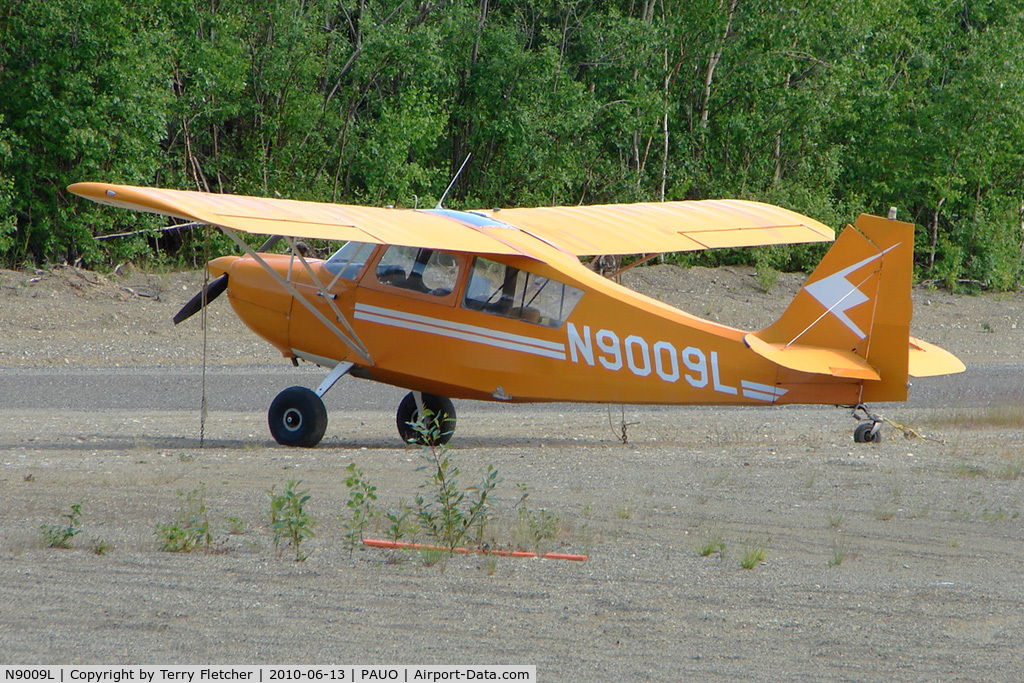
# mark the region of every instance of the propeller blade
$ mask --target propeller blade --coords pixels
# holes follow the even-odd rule
[[[173,318],[175,326],[201,310],[205,302],[207,304],[215,299],[226,290],[228,283],[228,274],[224,273],[208,283],[208,285],[185,304]]]

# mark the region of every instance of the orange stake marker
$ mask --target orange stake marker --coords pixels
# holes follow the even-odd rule
[[[455,554],[466,554],[495,555],[509,557],[538,558],[574,561],[588,561],[589,557],[585,555],[558,553],[546,553],[540,554],[532,552],[522,551],[478,549],[460,547],[450,549],[444,546],[439,546],[371,539],[364,539],[363,544],[370,547],[389,549],[400,549],[450,551]]]

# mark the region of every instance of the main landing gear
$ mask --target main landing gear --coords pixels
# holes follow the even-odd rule
[[[854,430],[853,438],[856,443],[880,443],[882,440],[881,427],[883,421],[881,417],[873,413],[864,404],[860,404],[853,407],[853,417],[861,421]]]
[[[277,443],[285,446],[310,448],[315,447],[322,439],[328,423],[327,411],[322,398],[333,385],[355,365],[347,362],[338,364],[315,391],[301,386],[290,387],[277,394],[268,411],[268,422],[271,433]],[[449,441],[456,427],[456,412],[451,400],[445,397],[419,392],[409,392],[402,400],[397,410],[396,421],[399,434],[404,442],[422,445],[443,445]]]
[[[400,435],[405,442],[420,445],[437,446],[445,444],[449,441],[456,427],[456,415],[454,406],[449,398],[425,393],[409,392],[400,403],[396,416],[396,424]]]
[[[320,396],[315,392],[305,387],[293,386],[281,391],[271,404],[268,413],[268,421],[271,433],[278,443],[286,446],[312,448],[320,442],[326,430],[328,420],[326,408]]]

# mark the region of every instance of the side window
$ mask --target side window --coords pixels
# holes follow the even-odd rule
[[[376,245],[366,243],[354,242],[348,242],[334,253],[326,262],[326,269],[339,278],[355,281]]]
[[[440,251],[410,247],[394,246],[388,248],[379,261],[376,270],[376,277],[381,284],[440,297],[451,295],[458,278],[458,259],[452,254]]]
[[[583,295],[582,291],[566,284],[533,273],[478,257],[474,261],[467,286],[464,304],[466,308],[552,327],[559,327],[564,323]]]

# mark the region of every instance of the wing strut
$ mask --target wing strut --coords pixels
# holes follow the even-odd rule
[[[626,266],[620,268],[614,272],[606,276],[608,279],[612,279],[635,267],[646,263],[657,256],[661,256],[663,252],[647,253],[641,258]]]
[[[261,256],[240,238],[236,234],[234,230],[221,226],[217,226],[249,256],[256,260],[295,300],[305,307],[322,323],[326,326],[367,365],[374,365],[369,353],[347,320],[333,302],[331,295],[325,290],[319,279],[313,275],[311,269],[303,256],[296,250],[294,242],[290,238],[286,238],[294,256],[297,256],[305,268],[310,274],[320,293],[329,304],[338,317],[338,321],[345,327],[352,336],[345,334],[335,323],[331,321],[310,302],[296,290],[294,286],[267,264]]]
[[[294,238],[284,237],[294,257],[298,257],[304,269],[318,289],[319,294],[323,297],[351,337],[353,342],[358,345],[358,349],[350,345],[351,348],[368,361],[370,360],[368,351],[362,343],[354,329],[334,302],[335,297],[326,289],[319,278],[315,275],[304,256],[296,247]]]

